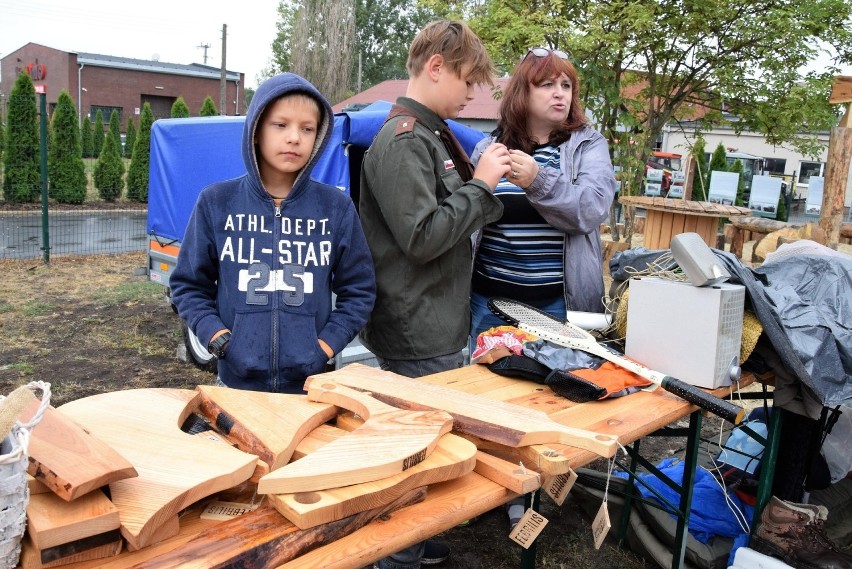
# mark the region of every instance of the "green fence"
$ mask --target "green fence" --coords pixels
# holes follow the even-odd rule
[[[106,170],[96,157],[81,157],[81,131],[77,129],[76,114],[70,120],[57,108],[50,109],[52,116],[48,115],[44,94],[30,95],[11,103],[5,117],[1,116],[0,157],[0,259],[43,259],[46,263],[53,255],[109,254],[145,250],[147,246],[146,227],[147,203],[127,199],[122,172],[127,173],[130,161],[123,148],[116,149],[116,143],[111,143],[114,160],[111,165],[113,190],[106,200],[102,193],[104,176],[97,177],[95,172]],[[104,137],[112,137],[112,133],[105,129]],[[114,174],[116,169],[120,172],[117,179]],[[18,112],[11,112],[15,104]]]

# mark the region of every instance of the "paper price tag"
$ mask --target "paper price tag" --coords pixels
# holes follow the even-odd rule
[[[259,504],[249,504],[233,502],[213,501],[205,507],[200,516],[201,519],[220,520],[224,521],[229,520],[245,513],[255,510]]]
[[[562,505],[577,479],[578,475],[573,470],[569,468],[568,472],[554,476],[546,478],[543,487],[547,495],[558,505]]]
[[[509,535],[509,538],[517,543],[526,549],[528,549],[538,536],[547,524],[548,520],[539,513],[529,508],[524,514],[518,523]]]
[[[599,549],[603,542],[611,527],[606,499],[604,500],[598,512],[593,521],[592,526],[594,545],[595,549]]]

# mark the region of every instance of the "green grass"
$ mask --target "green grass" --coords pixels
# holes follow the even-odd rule
[[[149,281],[138,281],[140,282],[124,283],[111,288],[103,289],[94,291],[92,299],[102,305],[109,305],[148,301],[152,299],[163,295],[163,286]]]
[[[22,315],[26,317],[34,317],[47,315],[55,311],[55,306],[49,302],[39,301],[27,301],[24,305],[21,311]]]
[[[34,372],[34,366],[26,361],[22,361],[14,363],[4,366],[4,369],[8,369],[12,370],[17,371],[20,377],[24,377],[31,376]]]
[[[0,302],[0,314],[5,313],[12,312],[14,309],[12,305],[8,303]]]

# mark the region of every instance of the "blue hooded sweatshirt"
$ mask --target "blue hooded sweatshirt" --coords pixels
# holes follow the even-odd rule
[[[355,337],[366,322],[375,302],[375,279],[372,259],[352,200],[338,188],[311,180],[310,173],[329,140],[333,124],[331,106],[311,84],[295,74],[285,73],[266,80],[257,90],[248,109],[242,139],[242,153],[247,171],[242,177],[213,184],[202,190],[189,221],[170,282],[173,300],[180,316],[204,345],[221,329],[230,329],[232,336],[218,365],[218,378],[229,387],[259,391],[301,393],[306,376],[322,371],[328,359],[317,341],[322,338],[337,354]],[[255,133],[264,109],[286,94],[306,94],[317,101],[322,111],[315,144],[306,165],[299,173],[288,196],[277,207],[263,185],[259,170]]]

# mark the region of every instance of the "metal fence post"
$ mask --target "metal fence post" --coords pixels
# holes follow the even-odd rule
[[[45,264],[49,264],[49,252],[50,248],[49,241],[48,191],[47,152],[47,124],[46,101],[46,93],[43,92],[39,94],[40,100],[40,134],[41,192],[42,214],[42,221],[43,259]]]

